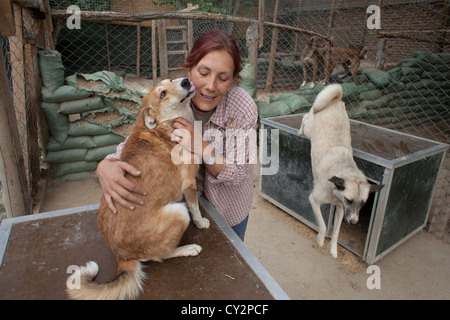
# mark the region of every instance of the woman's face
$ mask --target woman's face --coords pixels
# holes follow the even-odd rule
[[[188,71],[188,76],[195,86],[196,90],[195,94],[192,100],[197,108],[202,111],[210,111],[218,105],[234,81],[233,72],[234,74],[234,63],[230,54],[224,50],[220,51],[216,50],[208,53],[199,61],[199,63]]]

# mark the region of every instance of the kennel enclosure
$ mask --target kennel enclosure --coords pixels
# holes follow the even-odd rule
[[[352,143],[355,161],[371,183],[384,184],[384,188],[378,193],[371,196],[361,211],[360,223],[353,226],[343,223],[340,234],[339,243],[354,252],[369,264],[374,263],[410,237],[424,228],[426,224],[435,185],[448,145],[357,121],[350,120],[351,126]],[[299,137],[297,133],[300,126],[303,114],[291,115],[261,119],[261,166],[259,191],[261,196],[273,203],[313,229],[317,230],[316,221],[308,199],[313,187],[313,180],[310,156],[310,140],[304,137]],[[325,205],[321,208],[327,227],[328,236],[333,225],[334,206]],[[263,174],[265,168],[272,165],[273,153],[278,151],[279,168],[275,174]],[[364,212],[369,212],[364,226]]]

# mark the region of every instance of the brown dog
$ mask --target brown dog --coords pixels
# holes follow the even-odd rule
[[[98,226],[108,246],[116,256],[118,268],[116,278],[107,283],[100,284],[92,281],[98,272],[97,263],[90,261],[85,267],[81,267],[80,289],[66,289],[69,297],[75,299],[135,299],[142,289],[143,274],[140,261],[160,261],[165,259],[184,256],[197,256],[201,251],[201,247],[195,244],[178,247],[180,240],[190,221],[188,209],[185,204],[180,202],[185,197],[194,222],[198,228],[209,228],[209,221],[201,216],[198,205],[195,177],[199,161],[194,162],[194,154],[187,152],[182,153],[189,159],[173,159],[179,157],[179,152],[171,152],[177,144],[172,141],[172,120],[178,117],[183,117],[190,121],[194,120],[192,111],[186,104],[195,89],[187,78],[180,81],[163,80],[142,100],[142,107],[131,134],[125,144],[120,159],[136,167],[142,172],[140,177],[127,175],[128,179],[147,188],[148,192],[143,206],[136,206],[134,211],[118,206],[118,211],[115,215],[108,207],[103,196],[98,213]]]
[[[311,86],[310,84],[309,89],[313,89],[317,78],[317,73],[320,66],[320,70],[324,70],[324,66],[325,62],[324,58],[325,52],[331,45],[330,45],[329,41],[322,37],[318,36],[314,36],[309,39],[302,53],[303,71],[303,82],[301,85],[302,87],[306,85],[307,79],[307,66],[312,64],[313,68],[313,76]],[[320,72],[324,76],[326,72]]]
[[[328,44],[328,45],[321,49],[324,53],[325,65],[325,78],[323,82],[324,86],[327,83],[334,69],[337,64],[342,64],[346,71],[347,76],[348,74],[348,66],[350,65],[351,74],[352,74],[354,83],[358,83],[356,76],[361,61],[365,56],[367,50],[365,47],[360,51],[354,48],[340,47],[334,47]]]

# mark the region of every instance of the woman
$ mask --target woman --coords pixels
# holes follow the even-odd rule
[[[235,139],[236,133],[250,134],[255,129],[258,115],[256,105],[253,100],[243,89],[236,86],[242,66],[238,45],[233,37],[219,30],[214,30],[200,37],[195,43],[186,60],[185,68],[187,68],[189,77],[196,89],[195,93],[190,103],[196,120],[201,121],[203,132],[194,133],[199,127],[182,118],[177,118],[173,124],[176,141],[184,147],[201,156],[205,167],[204,194],[243,241],[253,196],[253,167],[251,159],[256,155],[256,145],[242,145],[249,138]],[[120,145],[116,154],[109,155],[98,165],[97,172],[106,201],[113,212],[116,212],[115,203],[133,210],[135,204],[142,205],[147,191],[144,186],[135,185],[124,177],[126,173],[136,176],[140,175],[139,169],[120,161]],[[200,146],[193,146],[194,139],[188,139],[187,134],[193,137],[195,133],[204,137]]]

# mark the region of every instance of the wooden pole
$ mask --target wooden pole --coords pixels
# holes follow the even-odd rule
[[[297,26],[300,25],[301,17],[302,0],[299,0],[298,3],[298,13],[296,17],[296,22]],[[295,36],[295,40],[294,51],[297,52],[301,52],[301,49],[299,48],[298,41],[299,40],[297,35]]]
[[[40,173],[39,146],[38,138],[39,134],[38,125],[38,113],[40,94],[40,82],[38,70],[37,51],[36,42],[39,30],[39,20],[33,19],[31,10],[27,8],[22,8],[24,42],[25,40],[24,49],[25,92],[26,102],[25,100],[27,136],[28,148],[27,153],[29,161],[29,167],[28,172],[30,188],[32,194],[37,192]]]
[[[137,57],[136,66],[137,78],[140,78],[140,62],[141,36],[141,23],[138,23],[137,26]]]
[[[267,78],[266,83],[266,90],[269,91],[272,89],[273,81],[274,67],[275,63],[276,53],[278,38],[278,29],[273,29],[272,35],[271,46],[269,57],[269,62]],[[274,12],[273,23],[276,23],[279,4],[279,0],[276,0]]]
[[[376,49],[375,64],[375,68],[380,70],[384,70],[385,66],[385,55],[386,41],[388,41],[384,38],[379,38],[379,30],[376,30],[377,45]],[[382,0],[379,0],[378,3],[379,8],[381,9],[382,5]]]
[[[156,20],[152,20],[152,34],[151,38],[152,48],[152,73],[153,83],[155,87],[157,83],[157,57],[156,38]]]
[[[0,31],[1,35],[6,36],[11,36],[15,35],[15,26],[13,8],[12,1],[7,1],[1,0],[0,3],[0,9],[2,13],[2,19],[0,19]]]
[[[111,71],[110,54],[109,45],[108,30],[107,23],[105,23],[105,35],[106,45],[107,57],[108,71]]]
[[[263,21],[264,23],[265,7],[265,0],[259,0],[258,12],[259,30],[259,43],[258,47],[261,48],[262,48],[263,44],[264,32],[264,26]]]
[[[188,52],[190,52],[192,48],[193,44],[193,23],[192,19],[188,19],[187,22],[187,30],[188,34],[187,39],[187,47]],[[186,7],[190,8],[192,7],[192,3],[188,3]]]
[[[166,29],[165,20],[158,20],[158,28],[159,50],[159,55],[160,73],[161,79],[167,79],[168,77],[168,61],[167,50]]]
[[[52,17],[51,15],[49,1],[47,0],[43,0],[39,2],[41,3],[43,7],[43,11],[45,12],[45,17],[44,28],[45,32],[44,37],[45,39],[46,49],[54,50],[55,48],[53,41],[53,35],[52,37],[53,27]]]
[[[5,65],[5,61],[2,54],[0,66],[0,167],[1,181],[6,185],[2,185],[2,193],[4,197],[7,218],[31,214],[32,202],[29,192],[25,170],[24,161],[14,109],[11,93],[9,88]]]
[[[88,21],[122,21],[135,22],[164,19],[190,19],[220,22],[227,22],[250,23],[254,21],[259,22],[265,26],[276,29],[287,30],[312,36],[316,35],[328,39],[327,36],[313,31],[299,28],[292,26],[270,22],[262,21],[244,17],[235,17],[226,15],[203,12],[187,12],[183,11],[171,12],[146,13],[138,14],[96,11],[81,11],[81,19]],[[51,10],[52,18],[57,19],[67,19],[70,15],[64,10]]]
[[[258,48],[259,36],[258,34],[259,24],[255,22],[254,22],[252,23],[251,23],[246,32],[246,40],[248,52],[248,63],[254,67],[254,74],[253,76],[255,80],[255,90],[257,86],[257,78],[258,56]],[[256,89],[255,91],[255,96],[252,98],[256,98]]]
[[[330,36],[330,33],[333,25],[334,13],[335,4],[335,0],[333,0],[331,6],[329,20],[327,35],[328,36]]]

